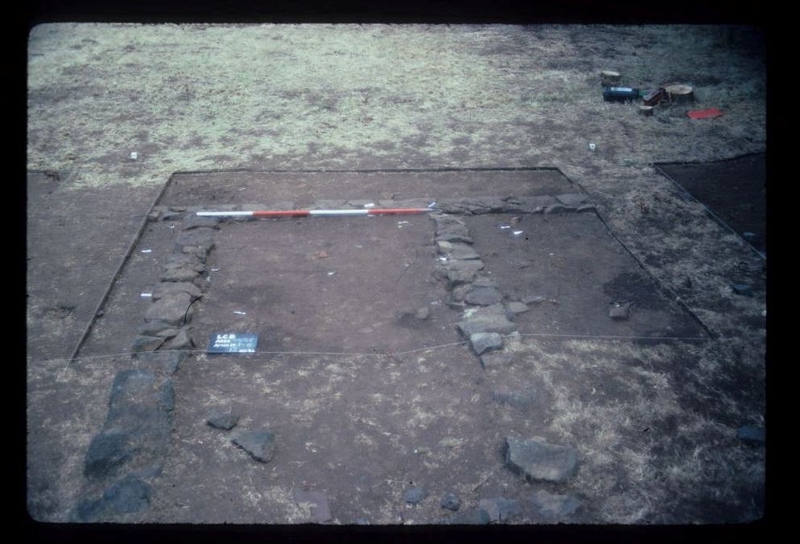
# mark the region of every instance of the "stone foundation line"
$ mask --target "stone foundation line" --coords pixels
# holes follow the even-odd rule
[[[172,376],[194,346],[189,327],[194,303],[201,298],[208,284],[204,279],[207,257],[215,244],[214,235],[221,217],[255,219],[266,206],[249,206],[244,210],[236,206],[221,206],[224,216],[198,209],[154,206],[145,218],[102,300],[102,305],[148,222],[161,220],[182,221],[179,233],[152,295],[152,300],[132,345],[131,356],[153,368],[123,370],[116,375],[110,396],[108,414],[102,430],[93,437],[84,460],[84,473],[89,486],[70,516],[74,521],[91,522],[138,512],[149,507],[151,490],[148,481],[160,475],[172,431],[175,396]],[[384,203],[383,209],[371,209],[376,204],[366,201],[320,202],[315,214],[310,209],[306,215],[330,215],[334,212],[355,215],[427,213],[436,225],[435,243],[441,264],[436,274],[447,281],[453,300],[468,307],[458,328],[467,341],[409,351],[416,351],[469,343],[484,367],[511,363],[511,354],[502,353],[505,338],[520,334],[509,317],[528,310],[524,302],[514,301],[503,304],[504,297],[493,280],[482,274],[485,265],[471,246],[472,240],[464,222],[452,214],[511,213],[559,213],[570,210],[594,209],[580,193],[552,197],[451,199],[441,201],[436,208],[420,200]],[[507,467],[533,480],[563,481],[571,477],[577,469],[577,458],[574,450],[536,440],[523,441],[507,438]],[[275,435],[266,428],[240,431],[231,441],[259,462],[269,463],[275,448]],[[516,505],[488,501],[481,518],[506,518],[514,513]],[[74,359],[91,327],[91,322],[70,361]],[[343,205],[351,206],[350,210],[325,209]]]

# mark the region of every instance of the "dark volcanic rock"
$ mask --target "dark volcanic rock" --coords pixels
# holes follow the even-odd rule
[[[481,499],[479,503],[479,508],[488,514],[491,522],[506,521],[520,514],[521,510],[519,502],[515,500],[502,498],[492,498],[488,499]]]
[[[404,501],[409,504],[417,504],[421,502],[425,497],[425,493],[423,489],[417,487],[406,490],[404,494]]]
[[[747,284],[732,284],[731,287],[734,293],[745,296],[753,296],[753,289],[751,285]]]
[[[491,520],[489,514],[484,510],[480,508],[474,508],[455,515],[448,520],[448,524],[457,525],[484,525],[489,524]]]
[[[189,319],[191,311],[190,307],[192,299],[190,294],[183,292],[176,292],[163,297],[151,305],[145,313],[145,321],[158,321],[173,325],[181,325],[184,321]]]
[[[164,342],[164,338],[159,337],[139,335],[134,340],[131,349],[133,353],[136,353],[148,351],[154,351],[160,347]]]
[[[199,216],[195,214],[191,214],[184,219],[181,225],[181,229],[185,231],[202,227],[206,227],[215,229],[219,229],[219,220],[217,217]]]
[[[540,480],[554,482],[564,482],[576,473],[578,468],[577,453],[573,448],[550,444],[538,439],[525,440],[508,437],[506,441],[506,464],[513,472],[524,475],[528,480]]]
[[[503,297],[502,293],[495,287],[475,287],[464,296],[464,301],[470,304],[484,306],[489,306],[501,302]]]
[[[163,282],[158,284],[153,291],[153,299],[154,301],[158,300],[164,296],[170,295],[174,293],[184,292],[189,294],[193,300],[202,297],[202,291],[194,284],[190,282],[171,282]]]
[[[567,516],[575,512],[581,506],[582,502],[574,496],[570,495],[554,494],[544,490],[537,490],[532,496],[531,501],[538,512],[544,516],[550,518],[559,518]]]
[[[138,355],[139,360],[151,364],[160,371],[171,375],[178,371],[179,366],[188,355],[187,351],[157,352],[149,352]]]
[[[215,412],[207,419],[206,424],[212,427],[223,430],[230,430],[239,422],[239,415],[231,412]]]
[[[76,521],[83,522],[93,522],[106,519],[110,516],[139,512],[149,506],[151,490],[149,486],[134,475],[129,475],[107,488],[100,499],[81,501],[77,507],[73,516]]]
[[[503,349],[503,339],[501,335],[497,333],[476,333],[471,335],[470,336],[470,343],[476,355],[480,356],[488,351]]]
[[[515,331],[516,327],[514,323],[508,320],[505,309],[501,303],[489,306],[483,307],[476,309],[470,313],[465,312],[465,319],[457,324],[458,329],[466,336],[468,337],[475,333],[492,332],[502,334],[508,334]]]
[[[169,266],[165,268],[160,277],[162,282],[191,282],[201,274],[192,268],[181,266]]]
[[[611,306],[609,310],[609,318],[616,320],[624,320],[628,319],[630,315],[631,309],[633,305],[631,302],[627,302],[623,303],[616,303]]]
[[[461,503],[460,499],[453,493],[446,493],[442,498],[440,502],[441,508],[447,509],[453,511],[459,510]]]
[[[740,427],[737,431],[737,437],[743,441],[755,444],[765,444],[765,429],[762,427],[751,426],[749,425]]]
[[[527,312],[531,309],[524,303],[515,301],[512,301],[507,304],[507,308],[510,313],[516,315]]]
[[[200,248],[207,252],[214,247],[214,229],[205,227],[202,227],[183,232],[176,237],[174,244],[177,249],[192,248]]]
[[[159,349],[164,350],[187,350],[195,346],[191,337],[186,329],[180,329],[174,337],[166,341]]]
[[[232,439],[232,443],[243,449],[259,462],[266,463],[270,461],[276,448],[275,444],[276,438],[274,433],[264,430],[250,430],[240,432],[236,437]]]
[[[447,273],[447,278],[449,283],[451,287],[456,287],[464,284],[469,283],[475,278],[476,272],[469,270],[454,269],[450,269]]]
[[[91,440],[84,462],[84,474],[88,477],[106,477],[115,474],[121,466],[131,458],[134,452],[131,442],[131,435],[127,432],[112,430],[98,434]]]
[[[462,243],[451,243],[451,249],[447,256],[454,260],[474,260],[479,259],[478,253],[469,245]]]
[[[555,197],[559,202],[565,206],[572,207],[576,207],[587,202],[588,198],[586,195],[578,193],[572,193],[559,195]]]
[[[494,352],[490,352],[480,355],[480,361],[484,368],[502,367],[510,365],[514,362],[514,357],[512,353]]]
[[[107,503],[110,510],[116,514],[137,512],[145,508],[149,505],[150,495],[150,487],[138,478],[132,475],[128,475],[122,480],[114,484],[105,491],[102,500]]]

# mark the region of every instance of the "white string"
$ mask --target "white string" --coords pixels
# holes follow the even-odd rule
[[[457,346],[466,345],[467,341],[457,342],[430,346],[397,352],[329,352],[307,351],[260,351],[246,355],[265,355],[336,356],[371,357],[386,357],[399,356]],[[538,333],[518,334],[523,337],[554,338],[596,339],[611,340],[653,340],[657,341],[670,340],[682,341],[687,340],[711,340],[705,337],[679,337],[594,335],[566,334]],[[80,356],[73,359],[77,360],[87,360],[104,359],[134,355],[134,352],[122,352],[113,354]],[[204,350],[158,350],[154,352],[137,352],[141,353],[161,353],[184,352],[188,354],[208,353]],[[27,361],[32,362],[50,363],[69,360],[69,358],[55,358],[36,361],[29,356]],[[229,355],[242,355],[234,352]]]
[[[704,337],[679,337],[657,336],[633,336],[597,335],[562,334],[538,333],[532,333],[530,334],[520,334],[520,336],[529,337],[545,337],[568,338],[595,339],[629,340],[710,340],[710,338]]]

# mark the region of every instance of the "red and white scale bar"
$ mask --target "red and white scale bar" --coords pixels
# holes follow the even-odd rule
[[[274,210],[252,211],[200,211],[196,212],[197,216],[214,217],[297,217],[320,216],[359,216],[382,215],[413,215],[426,213],[433,210],[429,208],[367,208],[365,209],[330,209],[308,210]]]

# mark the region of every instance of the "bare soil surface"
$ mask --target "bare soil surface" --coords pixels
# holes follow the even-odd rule
[[[764,153],[708,164],[665,164],[658,167],[694,197],[707,206],[712,213],[741,236],[757,250],[765,255],[766,249],[766,163]]]
[[[37,27],[31,35],[29,88],[27,442],[28,513],[38,522],[68,522],[78,502],[104,492],[83,475],[89,441],[103,428],[113,378],[122,370],[146,365],[128,353],[163,267],[180,222],[149,221],[118,278],[112,278],[150,205],[170,179],[160,205],[176,207],[342,204],[469,197],[513,197],[586,192],[597,211],[463,216],[478,252],[507,300],[539,295],[543,299],[515,318],[519,335],[507,339],[508,364],[484,367],[454,327],[462,316],[438,275],[432,221],[426,216],[292,219],[222,223],[207,264],[204,296],[194,304],[190,326],[195,348],[172,377],[176,392],[171,445],[150,485],[148,508],[103,518],[110,522],[385,525],[446,523],[496,497],[519,501],[516,513],[495,523],[667,524],[749,522],[764,516],[764,445],[739,440],[737,428],[765,425],[766,262],[650,166],[653,162],[712,161],[765,150],[763,44],[752,29],[665,27],[409,27],[155,26],[57,24]],[[691,122],[680,107],[661,106],[654,119],[638,116],[632,106],[603,104],[596,73],[611,67],[644,86],[676,81],[696,85],[699,103],[722,108],[722,118]],[[566,483],[526,482],[503,465],[505,437],[542,438],[578,451],[579,471]],[[212,356],[203,353],[211,332],[258,332],[260,345],[256,354]],[[275,455],[261,464],[229,441],[239,430],[265,428],[277,434]],[[531,498],[539,492],[576,498],[579,508],[550,516]],[[242,416],[231,432],[211,428],[205,418],[220,407]],[[70,356],[111,280],[114,286],[75,361]],[[298,491],[323,493],[331,516],[321,521]],[[629,320],[609,319],[612,303],[633,301]],[[441,507],[439,500],[450,491],[462,500],[459,514]],[[426,492],[420,504],[407,504],[403,493],[418,486]],[[731,284],[749,284],[751,296],[734,293]]]

